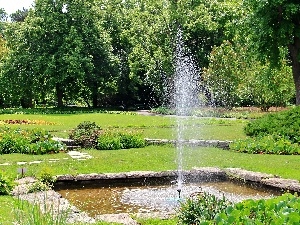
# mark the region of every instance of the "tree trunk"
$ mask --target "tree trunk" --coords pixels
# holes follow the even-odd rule
[[[23,96],[20,100],[20,101],[22,108],[33,108],[33,102],[32,98],[24,97]]]
[[[95,82],[93,87],[92,94],[92,100],[93,108],[97,108],[98,106],[98,86]]]
[[[63,91],[61,85],[62,84],[57,83],[56,85],[56,89],[57,105],[59,107],[63,107]]]
[[[300,52],[300,38],[295,36],[294,39],[294,43],[289,45],[289,48],[291,56],[292,64],[292,68],[294,83],[296,91],[296,105],[300,105],[300,62],[298,57]]]

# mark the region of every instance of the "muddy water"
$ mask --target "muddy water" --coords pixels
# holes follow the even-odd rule
[[[207,192],[221,198],[224,195],[229,201],[236,202],[251,198],[252,199],[270,198],[278,193],[266,191],[262,189],[257,189],[244,185],[237,184],[229,182],[217,182],[211,183],[190,184],[183,186],[181,193],[181,197],[179,200],[177,189],[177,185],[172,186],[168,185],[152,186],[139,186],[133,185],[125,187],[122,185],[118,186],[94,187],[85,187],[57,190],[62,196],[70,201],[74,205],[81,210],[86,211],[91,216],[103,214],[117,213],[156,212],[174,212],[179,205],[181,201],[197,192]]]

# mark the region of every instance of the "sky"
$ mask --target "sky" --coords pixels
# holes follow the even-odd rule
[[[7,14],[10,15],[10,14],[15,12],[19,9],[22,10],[23,8],[23,7],[27,9],[30,8],[34,1],[35,0],[0,0],[0,8],[4,8]]]

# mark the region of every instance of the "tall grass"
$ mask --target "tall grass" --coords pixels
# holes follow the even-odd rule
[[[57,211],[57,210],[56,208],[55,210],[53,205],[49,206],[45,203],[43,204],[41,208],[39,203],[35,202],[36,203],[30,203],[30,202],[19,199],[17,199],[15,204],[14,215],[14,219],[16,224],[25,225],[64,225],[68,224],[67,221],[68,215],[68,211]]]

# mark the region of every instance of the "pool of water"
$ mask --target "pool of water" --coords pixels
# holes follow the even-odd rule
[[[68,189],[60,187],[57,191],[79,209],[87,212],[91,216],[103,214],[120,213],[138,213],[161,212],[167,212],[165,213],[175,212],[181,201],[192,195],[202,192],[210,193],[218,197],[222,198],[223,194],[229,201],[236,202],[251,198],[254,199],[269,198],[278,194],[259,188],[255,188],[242,184],[238,184],[226,181],[227,182],[216,182],[191,184],[187,184],[182,187],[181,195],[179,199],[177,188],[177,185],[158,185],[144,186],[133,184],[124,186],[122,184],[106,185],[102,187],[98,185],[90,187],[84,185]]]

